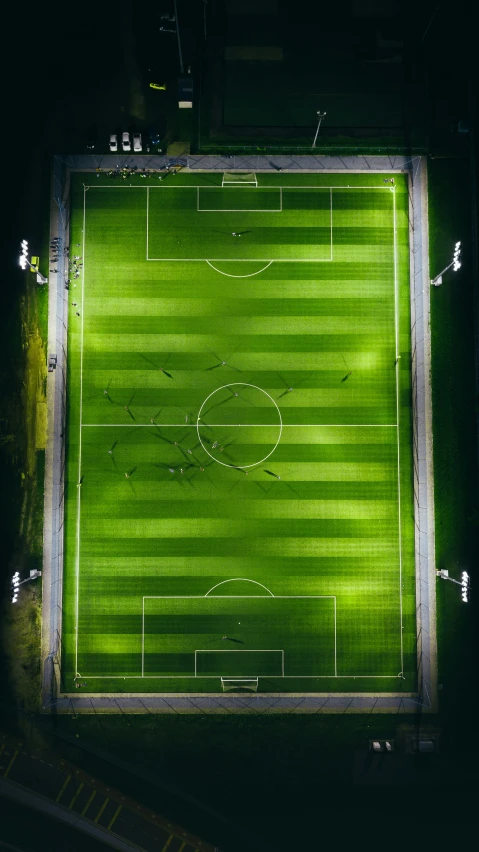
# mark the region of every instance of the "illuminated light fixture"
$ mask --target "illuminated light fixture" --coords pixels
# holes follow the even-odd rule
[[[461,252],[461,243],[460,241],[456,243],[454,252],[453,265],[454,271],[457,271],[461,266],[460,260]]]
[[[28,243],[26,240],[22,240],[21,244],[21,248],[22,252],[19,259],[19,262],[22,269],[25,269],[27,265],[30,265],[27,257],[28,251]]]
[[[463,602],[468,602],[469,598],[470,580],[468,573],[464,570],[461,577],[462,597]]]
[[[461,268],[461,264],[462,242],[458,240],[455,244],[454,250],[453,259],[449,265],[444,269],[434,278],[430,282],[432,286],[440,286],[443,282],[442,276],[446,272],[452,267],[453,271],[457,271]]]
[[[455,578],[449,577],[449,571],[446,569],[436,570],[436,575],[441,578],[452,582],[460,586],[461,586],[461,598],[463,602],[469,602],[470,586],[470,577],[467,571],[463,571],[461,575],[461,580],[456,580]]]

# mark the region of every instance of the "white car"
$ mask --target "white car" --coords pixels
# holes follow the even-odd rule
[[[142,138],[140,133],[137,133],[133,134],[133,148],[134,152],[141,152],[142,150]]]
[[[131,143],[130,136],[128,132],[123,132],[122,137],[122,151],[127,152],[131,151]]]
[[[117,152],[118,148],[118,142],[116,134],[111,134],[109,138],[109,145],[110,151],[115,152]]]

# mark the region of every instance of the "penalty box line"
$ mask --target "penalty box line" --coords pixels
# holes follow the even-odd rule
[[[274,213],[283,212],[283,187],[261,187],[266,190],[277,189],[280,194],[280,206],[277,210],[251,209],[204,209],[199,207],[200,189],[209,189],[213,187],[205,187],[198,185],[192,186],[158,187],[146,186],[146,261],[153,262],[240,262],[258,262],[270,264],[274,262],[305,262],[316,263],[333,261],[333,224],[332,197],[333,189],[338,187],[327,186],[323,187],[284,187],[287,190],[308,190],[329,191],[330,199],[330,258],[324,258],[216,258],[155,258],[149,256],[149,219],[150,189],[196,189],[196,206],[197,212],[209,212],[258,213]],[[380,189],[390,189],[390,187],[376,187]],[[221,190],[223,187],[212,188]],[[365,187],[353,187],[360,189]]]
[[[283,653],[283,673],[281,677],[296,678],[304,677],[310,679],[317,677],[338,677],[337,664],[337,595],[256,595],[252,596],[238,595],[229,596],[215,595],[212,599],[233,600],[241,600],[262,599],[269,600],[273,599],[288,600],[333,600],[334,626],[334,675],[315,676],[297,675],[284,676],[284,650]],[[150,596],[142,596],[142,610],[141,677],[153,677],[163,679],[182,677],[191,677],[196,678],[196,654],[198,649],[195,649],[195,675],[189,676],[166,676],[160,675],[148,676],[144,675],[145,635],[145,600],[205,600],[209,595],[190,595]],[[258,652],[269,649],[243,649]],[[218,649],[223,652],[232,649]],[[276,652],[280,652],[280,649],[271,649]],[[216,675],[206,677],[221,677]]]

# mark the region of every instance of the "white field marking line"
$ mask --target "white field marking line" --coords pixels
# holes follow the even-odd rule
[[[337,600],[335,595],[334,598],[334,661],[335,677],[337,677],[337,618]]]
[[[272,596],[275,600],[282,599],[334,599],[336,595],[215,595],[212,599],[230,600],[237,599],[261,599],[270,600]],[[147,595],[142,597],[145,600],[150,599],[173,600],[178,599],[203,600],[207,595]]]
[[[142,677],[144,677],[144,649],[145,629],[145,600],[143,596],[142,601]]]
[[[147,191],[146,215],[146,260],[149,261],[149,187],[146,187]]]
[[[195,677],[212,679],[217,677],[229,679],[233,679],[237,678],[242,679],[256,679],[260,677],[284,677],[284,650],[280,649],[232,649],[195,649],[194,653],[195,667]],[[282,656],[282,675],[246,675],[242,676],[228,675],[197,675],[197,654],[200,653],[280,653]]]
[[[234,275],[223,271],[218,269],[208,260],[205,262],[215,271],[219,273],[228,277],[235,278],[245,278],[252,277],[259,274],[267,269],[274,261],[269,261],[264,267],[260,269],[255,272],[245,275]],[[263,261],[257,261],[260,262],[265,262]],[[254,261],[250,261],[253,263]]]
[[[252,580],[247,578],[233,578],[222,581],[214,586],[206,593],[204,597],[207,597],[213,590],[226,583],[238,581],[250,582],[256,584],[260,586],[264,589],[273,597],[275,597],[273,593],[265,586],[257,581]]]
[[[245,208],[239,208],[229,209],[225,208],[215,209],[212,208],[208,209],[203,208],[199,208],[197,212],[216,212],[223,213],[227,212],[238,213],[277,213],[282,212],[281,208],[273,209],[261,209],[257,208],[253,209]]]
[[[122,190],[130,188],[148,190],[146,189],[159,190],[177,190],[186,189],[188,190],[205,188],[210,189],[218,189],[223,188],[218,185],[215,187],[208,187],[204,185],[179,185],[173,186],[173,184],[160,186],[132,184],[110,185],[93,184],[89,186],[85,186],[86,189],[95,189],[101,188]],[[279,189],[284,189],[285,191],[296,190],[300,191],[305,190],[321,190],[334,189],[338,190],[347,189],[353,190],[360,189],[392,191],[392,186],[345,186],[341,185],[307,186],[282,186],[276,187],[264,186],[259,188],[270,189],[274,188]]]
[[[177,428],[175,427],[190,428],[196,428],[196,423],[177,423],[173,424],[169,423],[141,424],[112,424],[108,423],[96,424],[83,423],[81,428]],[[288,428],[389,428],[397,428],[397,424],[293,424],[287,424],[283,423],[283,429]],[[262,427],[269,428],[278,427],[278,423],[272,424],[242,424],[220,423],[206,424],[210,428],[216,427],[233,428],[237,427],[244,428],[257,428]]]
[[[333,260],[333,225],[332,202],[332,188],[330,188],[330,257],[331,263]]]
[[[389,679],[394,678],[399,679],[403,679],[399,673],[395,675],[320,675],[309,676],[303,675],[296,675],[284,676],[285,679],[324,679],[328,678],[343,679]],[[113,675],[102,675],[98,676],[82,675],[82,678],[87,678],[88,680],[99,679],[116,679],[120,680],[133,679],[195,679],[194,675],[189,676],[183,675],[160,676],[160,675],[131,676]],[[396,693],[393,697],[402,697],[417,696],[417,693],[405,693]],[[385,698],[390,697],[386,694],[380,696]]]
[[[400,435],[399,431],[400,421],[399,398],[399,368],[397,360],[398,350],[398,313],[399,309],[398,302],[397,254],[396,221],[396,215],[395,192],[393,187],[393,242],[394,264],[394,287],[395,309],[395,342],[396,366],[395,371],[396,385],[397,439],[397,465],[398,487],[398,523],[399,545],[399,580],[400,602],[400,642],[401,674],[403,671],[404,664],[403,653],[403,610],[402,587],[402,540],[401,517],[401,496],[400,473]]]
[[[82,407],[83,373],[83,342],[84,320],[85,298],[84,292],[85,270],[85,240],[86,218],[86,189],[84,185],[82,253],[83,266],[82,267],[82,283],[80,335],[80,389],[79,412],[79,430],[78,483],[81,483],[82,441]],[[75,584],[76,599],[75,612],[75,672],[78,673],[78,643],[79,621],[79,585],[80,563],[80,525],[81,503],[81,486],[78,486],[77,515],[76,571]]]
[[[82,424],[82,387],[83,365],[83,318],[84,314],[82,309],[81,326],[80,379],[79,467],[79,480],[81,467],[81,430],[83,426],[113,428],[125,427],[129,424]],[[403,671],[402,601],[402,551],[400,497],[400,479],[399,466],[400,458],[399,435],[398,431],[398,483],[400,582],[401,653],[401,671]],[[397,424],[283,424],[295,428],[395,428],[399,429],[399,422]],[[80,495],[78,495],[77,526],[77,565],[76,588],[76,670],[78,667],[78,623],[79,601],[79,557],[80,535]],[[397,320],[397,264],[395,192],[393,190],[394,248],[395,317],[396,350],[398,333]],[[89,187],[84,186],[83,237],[83,258],[85,258],[86,191]],[[337,186],[336,189],[346,188],[351,189],[392,189],[389,187],[371,187],[365,186],[345,187]],[[399,392],[397,376],[398,369],[396,364],[396,395],[397,417],[399,421]],[[339,676],[336,673],[335,677],[376,677],[381,678],[400,677],[401,675],[374,676],[376,675],[360,676],[349,675]],[[164,428],[168,426],[176,427],[188,425],[197,427],[197,424],[154,424],[158,428]],[[148,233],[149,187],[147,186],[147,244],[148,247]],[[286,189],[324,189],[328,187],[286,187]],[[84,266],[83,264],[82,283],[82,307],[84,308]],[[275,427],[279,424],[247,424],[256,427]],[[223,427],[242,426],[242,424],[209,424]],[[281,597],[304,598],[316,596],[276,596]],[[147,676],[154,678],[159,677],[172,678],[177,676]],[[108,184],[103,187],[121,189],[126,187],[112,187]],[[140,427],[151,427],[152,424],[139,424]],[[326,677],[330,676],[304,676],[304,678]],[[336,622],[335,624],[335,656],[336,654]],[[334,597],[336,610],[336,596],[317,596],[318,597]],[[332,200],[331,202],[331,230],[332,228]],[[129,676],[129,680],[140,676]],[[333,187],[329,187],[331,197]],[[112,679],[117,676],[104,676]],[[177,186],[175,189],[192,187],[183,187]],[[297,675],[288,677],[302,677]],[[154,187],[160,189],[166,187]]]
[[[197,421],[196,425],[198,438],[203,449],[209,457],[221,465],[230,468],[236,468],[240,467],[243,469],[256,466],[265,462],[270,457],[277,447],[280,441],[282,433],[282,419],[279,407],[273,398],[266,391],[259,387],[249,383],[240,382],[236,382],[228,385],[221,386],[210,393],[203,402],[197,416]],[[226,388],[230,388],[237,385],[248,386],[257,389],[266,395],[273,403],[277,410],[279,418],[279,434],[276,442],[272,450],[258,462],[248,465],[233,465],[225,463],[215,458],[208,450],[203,443],[200,433],[200,426],[207,428],[213,428],[206,424],[200,424],[201,413],[205,405],[208,401],[216,392]]]
[[[287,263],[306,262],[311,263],[330,262],[330,258],[275,258],[271,260],[264,258],[230,258],[215,258],[213,262],[225,262],[238,263],[242,262],[249,263],[255,262],[272,263],[270,262]],[[181,262],[185,263],[192,262],[205,262],[206,258],[147,258],[148,261],[153,262]]]
[[[262,259],[227,259],[215,258],[215,262],[253,262],[257,261],[267,263],[266,269],[273,262],[331,262],[333,258],[332,193],[333,188],[338,189],[344,188],[353,189],[370,188],[361,186],[357,187],[331,187],[300,187],[284,187],[287,190],[323,190],[330,189],[330,221],[331,237],[330,258],[321,258],[315,259],[303,258],[293,259],[289,258],[272,260]],[[241,211],[235,210],[204,210],[199,207],[199,189],[204,188],[211,189],[211,187],[203,187],[199,185],[192,185],[188,186],[175,186],[174,189],[197,189],[197,212],[282,212],[283,208],[283,186],[278,187],[280,191],[280,209],[276,211],[268,210],[245,210]],[[205,258],[148,258],[148,246],[146,261],[159,262],[203,262]],[[174,187],[147,186],[147,229],[147,247],[148,245],[149,223],[148,215],[149,201],[149,188],[158,190],[165,189],[170,189]],[[229,277],[242,278],[251,277],[258,274],[264,269],[246,276],[232,275],[216,269],[209,260],[205,261],[218,272]],[[372,188],[381,189],[390,189],[390,187],[377,186]],[[118,186],[113,188],[120,189],[125,188]],[[220,187],[213,187],[217,189],[222,188],[225,184]],[[260,187],[266,189],[272,189],[269,187]]]
[[[357,677],[353,675],[337,676],[337,670],[336,659],[337,637],[336,606],[338,598],[334,595],[272,595],[235,595],[231,596],[225,595],[216,595],[211,598],[214,600],[248,600],[257,599],[270,600],[271,596],[275,599],[304,599],[308,600],[333,599],[334,615],[334,661],[335,675],[312,676],[298,675],[284,676],[284,651],[283,654],[283,673],[282,677],[291,678],[306,678],[310,679],[332,677]],[[207,595],[202,596],[198,595],[182,595],[160,596],[157,595],[153,596],[143,596],[142,601],[143,611],[144,613],[145,600],[155,600],[159,599],[163,600],[190,599],[203,600]],[[168,679],[176,678],[178,676],[167,676],[155,675],[153,676],[146,676],[151,678]],[[178,675],[179,679],[183,677],[190,679],[196,677],[196,649],[195,652],[195,675],[189,676]],[[255,651],[268,650],[273,650],[278,651],[281,649],[237,649],[240,650],[251,650]],[[401,675],[397,675],[377,676],[380,677],[400,677]],[[220,675],[205,676],[199,676],[211,678],[218,677]],[[356,676],[359,677],[377,677],[373,675],[367,676]],[[143,643],[144,641],[144,620],[143,622]],[[135,677],[143,677],[143,673],[141,676],[129,676],[129,678]],[[112,675],[107,677],[110,679],[116,677]],[[229,651],[234,649],[224,649],[224,651]],[[99,679],[103,676],[93,676]],[[214,652],[213,648],[210,652]]]

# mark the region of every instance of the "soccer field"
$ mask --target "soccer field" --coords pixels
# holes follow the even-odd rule
[[[77,680],[93,692],[215,692],[242,684],[270,692],[412,692],[416,687],[416,649],[407,176],[396,174],[394,187],[379,174],[257,174],[257,185],[222,186],[223,174],[181,174],[120,180],[88,173],[71,175],[71,253],[82,256],[83,267],[69,289],[68,395],[62,660],[63,691],[72,692]]]

